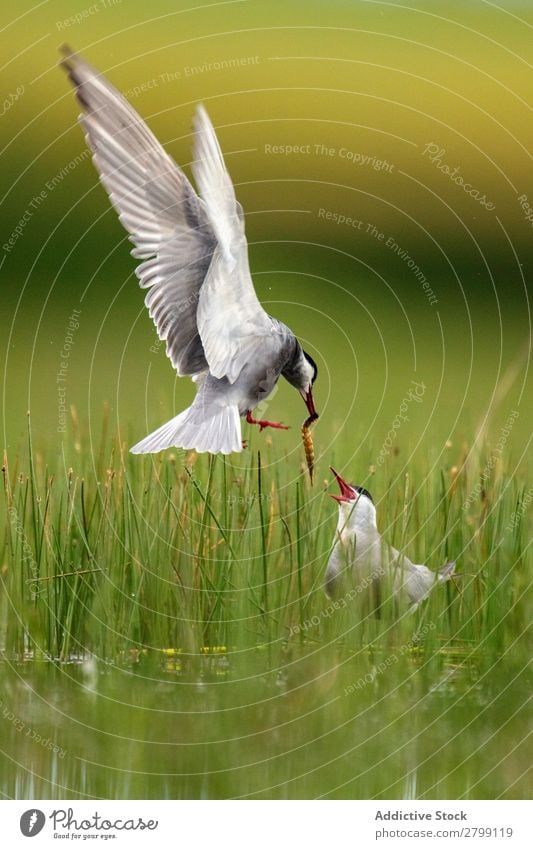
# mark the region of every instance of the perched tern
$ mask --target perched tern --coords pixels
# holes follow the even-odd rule
[[[383,540],[378,530],[376,520],[376,510],[371,494],[362,487],[349,484],[332,468],[333,473],[339,485],[340,494],[330,496],[338,502],[339,512],[335,543],[328,562],[325,581],[326,592],[332,597],[336,592],[343,572],[351,572],[351,580],[364,586],[379,584],[381,578],[391,577],[395,595],[408,598],[414,610],[435,586],[450,579],[455,571],[455,561],[449,561],[437,574],[424,565],[414,564],[405,556]]]
[[[256,296],[250,272],[242,206],[237,201],[213,127],[203,106],[198,105],[194,121],[194,160],[192,167],[199,195],[171,157],[167,154],[139,115],[105,78],[66,46],[62,48],[63,62],[83,111],[79,118],[99,176],[134,246],[132,255],[143,262],[135,269],[142,288],[149,290],[144,300],[161,340],[166,341],[166,353],[179,376],[189,375],[198,386],[193,404],[133,447],[132,453],[154,453],[170,447],[225,454],[243,450],[240,417],[255,425],[286,429],[280,422],[253,419],[252,410],[271,393],[281,374],[301,393],[309,412],[308,422],[318,418],[311,391],[318,369],[289,328],[265,312]]]

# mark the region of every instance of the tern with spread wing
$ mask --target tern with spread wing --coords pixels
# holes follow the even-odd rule
[[[437,574],[423,564],[415,564],[406,556],[383,540],[377,528],[376,509],[371,495],[365,488],[347,483],[335,470],[331,469],[339,485],[340,494],[331,496],[339,503],[339,511],[336,538],[328,563],[325,581],[326,592],[331,596],[336,594],[343,573],[349,572],[351,581],[362,586],[379,585],[382,579],[392,576],[393,594],[411,601],[411,609],[416,608],[429,594],[434,587],[452,577],[455,569],[455,561],[449,561]]]
[[[74,87],[83,111],[79,118],[103,185],[133,243],[132,255],[143,262],[135,269],[142,288],[149,290],[144,301],[172,364],[179,376],[189,375],[198,386],[193,404],[133,447],[132,453],[150,453],[173,447],[227,454],[243,450],[240,417],[261,427],[285,428],[281,423],[254,419],[251,411],[271,393],[281,374],[302,394],[311,420],[317,418],[312,391],[318,368],[288,327],[265,312],[254,291],[249,265],[242,207],[237,201],[212,124],[203,106],[198,106],[194,122],[194,161],[192,168],[199,194],[124,97],[96,70],[65,46],[62,63]]]

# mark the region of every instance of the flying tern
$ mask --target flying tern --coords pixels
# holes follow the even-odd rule
[[[142,261],[135,271],[142,288],[149,290],[144,300],[161,340],[166,341],[166,353],[179,376],[190,376],[198,388],[192,405],[131,448],[132,453],[158,452],[172,446],[204,452],[228,454],[242,450],[241,417],[253,425],[286,429],[282,423],[253,418],[253,409],[270,395],[281,374],[301,393],[309,412],[308,422],[317,418],[312,389],[318,368],[289,328],[265,312],[256,296],[250,272],[243,211],[237,199],[211,122],[203,105],[198,105],[194,120],[194,160],[192,168],[199,195],[176,163],[165,151],[140,116],[108,80],[65,45],[62,60],[83,111],[79,117],[99,176],[134,246],[132,256]]]

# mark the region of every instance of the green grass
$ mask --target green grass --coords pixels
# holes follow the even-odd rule
[[[73,468],[52,467],[34,446],[4,462],[5,548],[1,587],[2,707],[6,743],[0,769],[3,792],[10,796],[197,797],[348,797],[485,798],[526,796],[526,706],[529,698],[527,626],[531,619],[531,559],[528,545],[526,484],[510,465],[495,463],[479,497],[469,498],[491,453],[488,445],[475,452],[452,446],[407,468],[393,455],[375,477],[367,467],[351,475],[374,493],[381,532],[414,559],[435,569],[451,558],[457,559],[457,579],[437,589],[413,615],[386,601],[378,619],[364,594],[334,604],[323,594],[323,574],[334,535],[337,508],[324,488],[327,461],[319,460],[316,485],[311,488],[303,463],[277,455],[276,439],[254,434],[251,448],[237,459],[176,453],[144,458],[130,456],[120,439],[108,440],[104,426],[101,445],[91,447],[86,434],[78,433]],[[20,729],[20,723],[57,742],[67,754],[61,757]],[[322,437],[318,425],[314,434],[319,455]]]

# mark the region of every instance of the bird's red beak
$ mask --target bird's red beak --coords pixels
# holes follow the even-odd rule
[[[306,390],[302,390],[300,394],[304,400],[307,407],[309,413],[309,417],[308,422],[318,419],[319,415],[315,408],[314,401],[312,393],[312,388],[311,386]]]
[[[341,491],[340,495],[329,494],[331,497],[340,503],[343,502],[350,502],[356,500],[358,496],[357,491],[351,486],[331,467],[330,468],[331,472],[333,473],[339,485]]]

